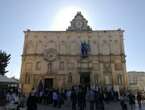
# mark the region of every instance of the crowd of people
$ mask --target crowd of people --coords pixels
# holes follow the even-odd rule
[[[26,106],[25,103],[27,99],[26,99],[25,95],[21,93],[16,89],[15,90],[11,89],[10,90],[9,89],[5,95],[5,99],[3,100],[6,100],[6,105],[5,103],[6,109],[10,110],[9,109],[19,110],[20,107],[22,107]]]
[[[43,89],[38,91],[36,90],[32,90],[32,92],[27,96],[22,95],[22,93],[14,92],[8,92],[6,96],[7,103],[12,104],[16,104],[17,106],[17,110],[20,110],[21,107],[23,107],[27,106],[27,110],[37,110],[37,104],[40,104],[51,105],[54,107],[60,108],[64,105],[72,108],[72,110],[86,110],[86,108],[90,110],[105,110],[105,108],[104,104],[108,104],[113,101],[114,102],[120,102],[120,107],[121,105],[122,110],[135,110],[135,100],[137,100],[139,107],[140,110],[141,110],[142,106],[142,97],[140,92],[137,93],[137,96],[135,96],[132,92],[122,91],[116,91],[112,88],[108,90],[109,89],[103,88],[93,88],[82,86],[74,86],[70,89],[64,89],[66,90],[60,89],[62,90],[56,89],[50,89],[52,90],[47,89]],[[128,105],[128,102],[130,106],[126,106]]]
[[[29,104],[30,106],[31,110],[37,109],[37,105],[36,103],[39,103],[48,105],[52,105],[55,107],[61,108],[63,106],[61,105],[69,106],[73,109],[71,110],[84,110],[87,108],[89,108],[89,110],[105,110],[104,103],[108,104],[113,101],[118,102],[120,101],[120,105],[122,109],[123,110],[135,110],[135,102],[136,98],[139,106],[139,109],[141,109],[141,105],[142,97],[140,92],[137,93],[137,98],[132,92],[122,91],[115,91],[112,87],[111,89],[101,88],[93,88],[82,86],[74,86],[70,89],[61,90],[57,89],[49,90],[47,89],[39,91],[32,91],[27,101],[28,110],[30,110],[29,108]],[[31,108],[32,106],[33,105],[34,105],[34,109]],[[130,107],[127,106],[128,102],[130,106]],[[33,100],[33,101],[29,101],[29,100]],[[34,104],[31,103],[34,102]],[[30,104],[28,103],[30,102]],[[37,99],[37,102],[36,101]]]

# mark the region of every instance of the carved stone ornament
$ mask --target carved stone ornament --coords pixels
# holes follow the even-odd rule
[[[51,62],[55,60],[56,60],[57,56],[57,52],[56,49],[51,48],[49,49],[44,50],[44,52],[43,57],[44,55],[44,60]]]
[[[92,31],[92,29],[90,27],[90,25],[89,27],[87,23],[89,22],[83,17],[84,16],[80,13],[82,12],[77,12],[76,16],[74,18],[71,22],[71,26],[68,27],[67,31]]]
[[[111,72],[111,64],[107,63],[103,64],[104,68],[103,66],[103,70],[106,74],[107,73]]]

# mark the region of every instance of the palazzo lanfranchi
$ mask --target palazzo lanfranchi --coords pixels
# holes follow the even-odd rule
[[[93,30],[87,25],[88,21],[82,16],[81,12],[77,12],[69,27],[64,31],[34,31],[30,30],[24,31],[25,36],[24,37],[24,46],[22,56],[22,60],[20,80],[21,88],[24,93],[29,93],[33,88],[37,88],[40,82],[43,81],[44,87],[49,89],[56,88],[68,88],[74,85],[88,85],[92,87],[96,86],[107,87],[112,87],[127,88],[127,81],[126,64],[124,48],[123,35],[124,31],[120,29],[116,30]]]

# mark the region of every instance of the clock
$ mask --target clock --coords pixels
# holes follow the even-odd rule
[[[44,55],[43,55],[45,60],[51,62],[55,60],[56,60],[57,56],[57,52],[56,49],[51,48],[49,49],[44,50]]]
[[[79,20],[75,22],[76,29],[77,27],[78,29],[82,28],[83,24],[83,22]]]

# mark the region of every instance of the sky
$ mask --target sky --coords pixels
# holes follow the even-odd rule
[[[88,23],[93,30],[99,30],[116,29],[120,28],[125,30],[124,35],[124,39],[126,59],[126,63],[127,71],[145,71],[145,0],[0,0],[0,49],[10,54],[11,54],[11,59],[7,69],[9,71],[6,75],[9,77],[13,77],[19,78],[21,69],[21,57],[23,49],[24,35],[23,31],[28,29],[35,30],[47,30],[45,31],[54,30],[60,30],[65,31],[70,24],[69,23],[78,11],[81,11],[84,16],[88,21]]]

